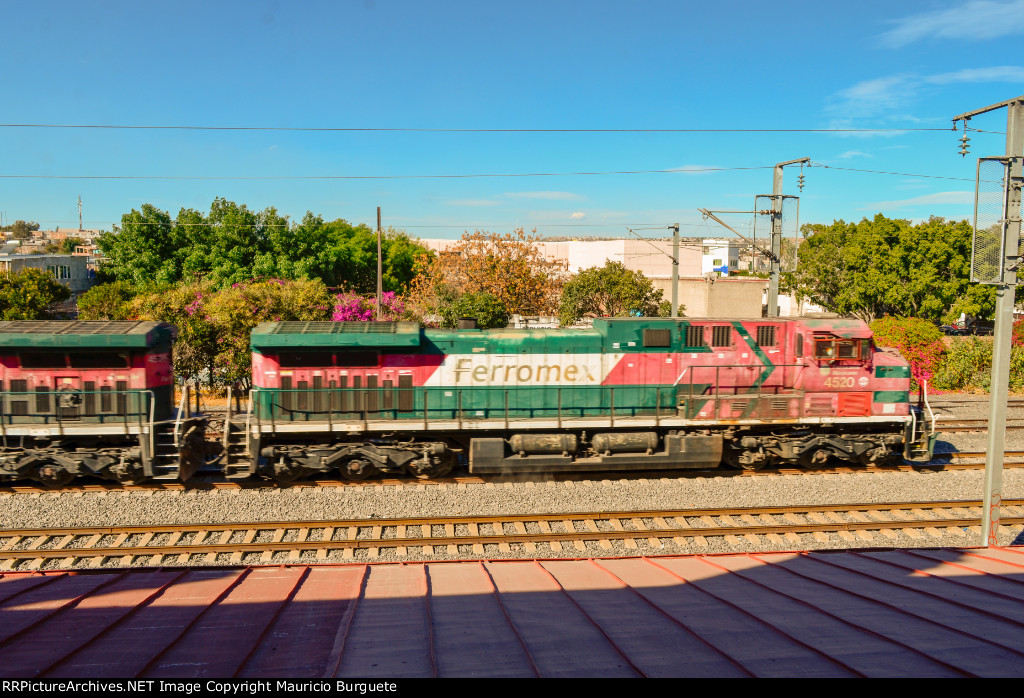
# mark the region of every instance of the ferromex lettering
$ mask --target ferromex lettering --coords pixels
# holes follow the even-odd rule
[[[571,383],[580,384],[599,384],[602,378],[600,365],[601,355],[596,355],[591,359],[585,355],[523,355],[522,359],[515,357],[480,356],[450,356],[446,363],[450,366],[455,385],[510,385]]]

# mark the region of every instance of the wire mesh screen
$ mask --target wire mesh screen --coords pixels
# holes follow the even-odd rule
[[[1003,245],[1004,239],[1008,163],[1005,158],[979,158],[977,172],[974,232],[972,240],[971,282],[995,284],[1003,282],[1004,266],[1003,262],[1006,252]]]

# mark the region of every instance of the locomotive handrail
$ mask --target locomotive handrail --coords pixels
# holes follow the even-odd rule
[[[155,460],[156,455],[155,448],[155,409],[156,403],[155,392],[148,390],[144,392],[150,396],[150,412],[149,435],[150,448],[149,449],[150,458]]]
[[[182,420],[182,415],[184,407],[186,403],[188,388],[187,384],[182,386],[182,389],[174,425],[173,436],[175,449],[180,447],[179,436],[179,432]]]
[[[145,426],[148,413],[150,424],[155,424],[155,413],[156,401],[154,391],[138,389],[111,390],[74,390],[75,394],[82,396],[97,396],[110,400],[114,406],[106,409],[94,406],[74,407],[78,412],[77,418],[70,418],[61,411],[67,408],[60,405],[58,391],[18,391],[0,390],[0,428],[5,436],[7,426],[36,424],[55,425],[61,435],[69,422],[77,424],[89,424],[91,420],[102,424],[121,420],[126,430],[125,434],[130,433],[129,420],[136,421],[140,428]],[[27,404],[33,400],[46,400],[45,408],[39,407],[34,411],[28,411],[24,414],[13,414],[12,402],[23,399]],[[142,401],[144,395],[149,405]]]
[[[278,433],[278,422],[325,421],[332,432],[337,422],[361,422],[365,431],[374,418],[399,420],[420,419],[425,432],[437,427],[430,422],[438,418],[449,419],[460,429],[476,419],[501,419],[508,428],[517,419],[549,415],[560,429],[566,417],[565,390],[592,396],[581,404],[570,401],[574,417],[604,417],[612,427],[624,413],[633,416],[649,416],[660,425],[663,399],[669,399],[662,386],[646,385],[624,386],[592,385],[569,388],[551,385],[547,386],[491,386],[463,389],[444,386],[417,388],[415,395],[416,402],[399,407],[398,393],[406,388],[291,388],[286,389],[253,387],[247,411],[247,429],[252,429],[254,419],[258,430],[266,420],[270,422],[270,433]],[[524,397],[535,395],[539,388],[549,391],[547,400],[532,397],[524,402]],[[438,407],[431,395],[443,392],[443,399]],[[635,396],[622,400],[623,393]],[[520,404],[513,404],[513,395]]]
[[[934,434],[936,426],[936,416],[933,411],[928,400],[927,389],[927,380],[922,380],[922,392],[924,403],[931,420],[931,430]]]
[[[249,391],[248,397],[246,421],[246,453],[249,453],[251,434],[251,419],[253,411],[252,409],[253,401],[252,394],[255,389]],[[260,426],[258,422],[256,426]]]

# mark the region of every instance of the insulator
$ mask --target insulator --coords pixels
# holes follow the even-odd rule
[[[805,185],[805,178],[803,174],[801,173],[798,177],[798,188],[801,192],[804,187]]]

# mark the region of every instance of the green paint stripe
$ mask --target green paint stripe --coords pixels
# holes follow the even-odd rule
[[[911,378],[911,372],[909,366],[876,366],[874,374],[876,378]]]
[[[747,345],[759,358],[762,362],[765,368],[747,392],[750,393],[756,392],[760,387],[774,371],[776,367],[757,343],[750,336],[746,329],[738,322],[731,322],[734,328]]]
[[[873,395],[873,402],[880,403],[904,403],[909,402],[909,391],[875,391]]]

